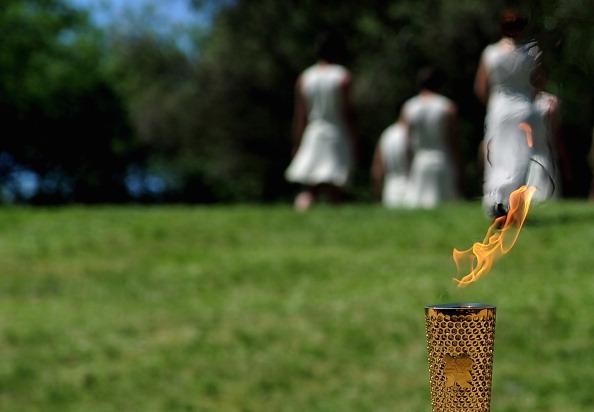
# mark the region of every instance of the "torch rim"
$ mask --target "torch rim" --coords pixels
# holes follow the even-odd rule
[[[497,308],[493,305],[475,302],[464,302],[460,303],[450,303],[431,305],[426,305],[424,309],[445,310],[460,310],[469,309],[474,310],[491,309],[495,309]]]

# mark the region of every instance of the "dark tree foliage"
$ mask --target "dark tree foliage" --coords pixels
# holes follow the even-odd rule
[[[481,173],[476,151],[483,134],[484,109],[473,93],[473,81],[482,49],[499,37],[497,17],[504,6],[520,6],[531,16],[531,33],[542,45],[548,80],[547,89],[562,98],[563,135],[572,157],[572,180],[564,183],[566,195],[584,196],[591,176],[585,157],[591,141],[594,106],[592,88],[594,81],[594,9],[590,0],[537,0],[516,4],[502,0],[372,0],[360,2],[301,0],[188,0],[198,11],[213,16],[209,28],[196,28],[196,56],[181,51],[175,40],[156,31],[155,20],[120,21],[102,31],[91,27],[86,15],[68,6],[66,0],[4,0],[0,9],[0,119],[4,127],[0,147],[0,184],[8,184],[16,166],[35,172],[42,180],[34,202],[76,202],[117,201],[130,199],[123,179],[130,170],[161,176],[167,182],[163,193],[142,200],[205,202],[226,201],[274,201],[288,198],[296,191],[282,177],[290,159],[294,83],[300,72],[315,61],[315,37],[328,28],[342,33],[347,46],[341,60],[354,74],[354,98],[361,144],[351,194],[354,199],[370,199],[368,172],[371,156],[381,131],[397,118],[402,102],[414,94],[416,70],[425,65],[437,66],[448,78],[442,91],[459,106],[458,134],[465,161],[466,197],[481,195]]]
[[[188,56],[181,52],[170,38],[162,38],[142,24],[142,18],[135,26],[115,28],[109,37],[110,53],[106,71],[119,94],[125,97],[128,118],[141,145],[144,157],[134,166],[147,173],[159,175],[166,180],[167,189],[151,199],[150,196],[139,200],[182,201],[190,201],[203,202],[216,200],[214,196],[208,195],[199,186],[203,181],[195,176],[195,163],[200,149],[194,143],[199,133],[195,124],[194,106],[201,98],[194,83],[194,67]]]
[[[0,119],[4,130],[0,145],[0,152],[10,160],[10,167],[3,167],[2,179],[6,184],[15,168],[30,170],[39,176],[39,188],[30,201],[36,203],[125,201],[128,196],[124,183],[124,176],[134,148],[121,99],[99,70],[102,51],[98,35],[89,26],[85,15],[67,6],[65,2],[58,0],[4,0],[0,13],[0,31],[2,35],[2,47],[0,51]]]

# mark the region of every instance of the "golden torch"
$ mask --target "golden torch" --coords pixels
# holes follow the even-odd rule
[[[432,412],[489,412],[490,408],[496,310],[494,306],[477,303],[431,305],[425,307]],[[528,213],[535,188],[528,186],[522,186],[510,194],[508,214],[497,218],[488,229],[483,242],[475,242],[471,248],[464,250],[453,249],[453,257],[459,272],[469,270],[464,277],[456,280],[459,287],[468,286],[489,272],[495,260],[509,252],[517,240]],[[518,126],[526,133],[527,146],[532,147],[533,141],[532,130],[527,123],[522,123]]]
[[[425,307],[432,412],[490,412],[490,407],[496,309],[494,306],[476,303],[433,305]]]

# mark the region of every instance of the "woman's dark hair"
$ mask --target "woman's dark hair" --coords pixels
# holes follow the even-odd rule
[[[419,90],[425,89],[433,91],[437,91],[442,85],[444,80],[442,73],[433,67],[426,66],[420,69],[417,74],[417,86]]]
[[[337,62],[344,58],[345,50],[344,37],[335,31],[325,31],[318,36],[316,40],[316,57],[333,63]]]
[[[500,24],[501,30],[503,35],[507,37],[515,38],[522,34],[528,22],[528,18],[517,10],[513,9],[506,9],[501,13],[500,20]]]

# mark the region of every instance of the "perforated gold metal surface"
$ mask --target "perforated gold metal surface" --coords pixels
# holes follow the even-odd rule
[[[452,304],[425,307],[432,408],[432,412],[490,412],[495,322],[495,307],[479,304]]]

